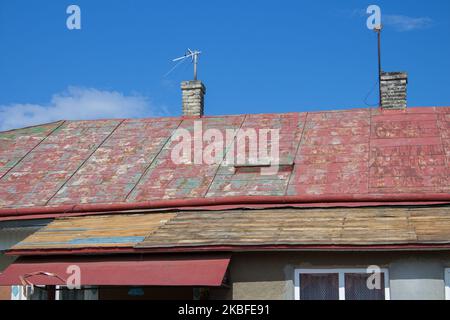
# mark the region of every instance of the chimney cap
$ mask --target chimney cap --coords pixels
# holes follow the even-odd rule
[[[198,80],[191,80],[187,81],[182,81],[181,84],[181,88],[182,90],[197,89],[202,89],[205,94],[206,92],[206,88],[202,81]]]
[[[406,72],[382,72],[381,75],[381,79],[382,81],[395,80],[407,80],[408,78],[408,73]]]

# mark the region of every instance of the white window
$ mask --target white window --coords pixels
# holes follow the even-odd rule
[[[24,288],[23,286],[11,286],[11,300],[98,300],[98,288],[93,286],[85,286],[79,290],[70,290],[63,286],[56,286],[53,291],[48,289],[44,286],[34,286],[33,293],[28,296],[25,295]]]
[[[450,268],[446,268],[448,269],[445,269],[445,298],[446,300],[450,300]]]
[[[390,300],[389,279],[388,269],[380,269],[378,273],[373,273],[365,269],[295,269],[295,300]]]

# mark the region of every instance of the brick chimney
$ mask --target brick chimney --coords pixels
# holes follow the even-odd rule
[[[182,109],[183,115],[190,116],[203,116],[204,112],[204,96],[206,93],[206,88],[202,82],[198,80],[193,80],[189,81],[184,81],[181,83],[182,95]]]
[[[405,72],[383,72],[381,75],[381,107],[384,109],[398,110],[399,109],[406,109],[407,105],[407,92],[408,74]]]

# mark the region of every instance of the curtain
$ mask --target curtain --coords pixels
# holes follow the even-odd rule
[[[379,274],[381,287],[378,289],[368,289],[367,281],[372,274],[367,274],[363,273],[359,274],[350,273],[345,275],[345,296],[346,300],[385,300],[384,273]]]
[[[337,273],[335,274],[300,274],[300,300],[339,300],[339,278]]]

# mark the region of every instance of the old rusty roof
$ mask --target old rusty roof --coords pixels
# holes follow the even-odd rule
[[[185,249],[225,247],[229,249],[235,247],[276,246],[364,246],[368,247],[386,245],[450,245],[450,206],[433,206],[431,207],[383,207],[308,209],[290,208],[255,210],[193,211],[131,215],[111,215],[90,217],[58,218],[50,224],[13,247],[11,252],[30,253],[38,251],[83,249],[132,248],[138,251],[145,249]]]
[[[354,196],[375,195],[381,198],[395,194],[439,194],[448,195],[450,191],[450,107],[409,108],[405,111],[383,111],[376,109],[358,109],[343,111],[203,117],[203,128],[214,128],[223,132],[227,129],[252,128],[280,129],[280,146],[281,162],[290,165],[273,176],[263,176],[253,170],[241,170],[225,164],[175,165],[169,158],[175,142],[169,139],[177,128],[184,128],[192,132],[195,119],[183,117],[139,119],[83,121],[66,121],[29,128],[0,133],[0,210],[87,204],[137,204],[142,202],[172,199],[201,199],[251,196],[350,195]]]

